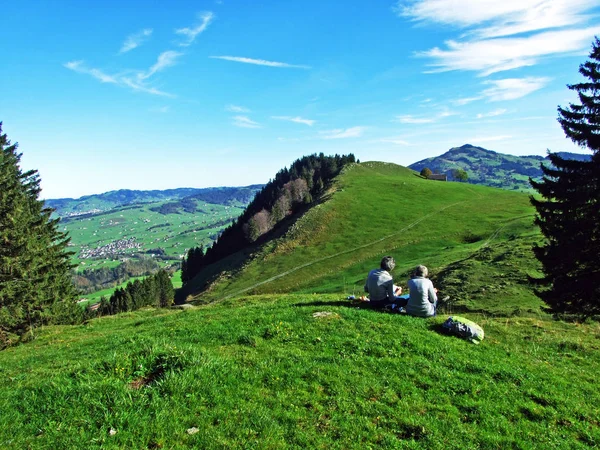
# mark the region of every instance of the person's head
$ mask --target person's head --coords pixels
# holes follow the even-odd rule
[[[422,265],[418,265],[415,269],[414,272],[414,276],[426,278],[428,275],[428,270],[426,266]]]
[[[395,261],[393,257],[391,256],[385,256],[381,261],[380,265],[381,269],[388,271],[390,271],[394,269],[395,265]]]

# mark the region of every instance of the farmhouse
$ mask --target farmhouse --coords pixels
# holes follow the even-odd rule
[[[433,174],[429,175],[428,179],[432,180],[443,181],[447,181],[447,175],[445,174]]]

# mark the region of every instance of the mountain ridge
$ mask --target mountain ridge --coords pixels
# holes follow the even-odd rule
[[[55,214],[62,217],[74,216],[108,210],[127,205],[142,203],[148,203],[173,200],[177,202],[187,198],[218,204],[230,204],[231,202],[248,203],[256,192],[262,188],[263,184],[257,184],[248,186],[230,187],[188,188],[178,188],[162,190],[139,190],[123,189],[108,191],[103,193],[86,195],[78,198],[69,198],[45,199],[45,205],[55,210]]]
[[[474,184],[480,184],[504,189],[531,192],[531,188],[529,184],[529,178],[539,180],[542,176],[540,165],[549,162],[548,157],[533,155],[520,156],[505,154],[469,144],[465,144],[459,147],[453,147],[441,155],[420,160],[408,166],[408,167],[418,172],[427,167],[435,173],[447,174],[449,180],[453,180],[452,169],[461,169],[466,171],[468,175],[468,182]],[[565,159],[590,160],[591,155],[563,152],[556,152]]]

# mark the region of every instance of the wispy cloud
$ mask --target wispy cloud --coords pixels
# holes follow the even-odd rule
[[[458,38],[446,41],[444,46],[417,53],[417,56],[432,58],[432,72],[459,70],[477,71],[482,76],[537,64],[542,58],[585,53],[591,40],[600,30],[592,10],[598,5],[597,0],[522,0],[518,1],[476,0],[406,0],[398,2],[395,10],[401,16],[423,24],[443,24],[459,29],[463,32]]]
[[[315,125],[313,124],[317,121],[310,119],[306,119],[296,116],[297,117],[285,116],[271,116],[272,119],[288,121],[296,123],[303,124],[310,126]]]
[[[247,108],[242,106],[230,104],[226,106],[225,110],[229,112],[240,113],[247,113],[251,111]]]
[[[284,68],[290,68],[309,69],[312,67],[305,65],[300,65],[284,63],[284,62],[271,61],[260,59],[256,59],[244,57],[232,56],[209,56],[213,59],[218,59],[249,64],[273,67]]]
[[[154,65],[149,68],[147,72],[138,72],[137,77],[140,80],[144,80],[150,77],[156,73],[168,67],[175,65],[177,58],[183,55],[183,53],[174,51],[165,51],[158,56],[157,61]]]
[[[550,82],[550,79],[545,77],[527,77],[523,78],[511,78],[486,81],[484,84],[493,86],[481,92],[481,93],[491,101],[501,101],[518,99],[544,87],[544,86]]]
[[[212,21],[214,20],[215,16],[212,12],[206,12],[199,14],[200,21],[201,22],[192,27],[187,27],[174,30],[176,34],[181,35],[185,38],[184,41],[180,42],[178,45],[186,47],[191,45],[195,40],[198,35],[205,31]]]
[[[161,96],[173,98],[175,97],[175,95],[144,84],[139,82],[138,80],[123,76],[119,80],[120,84],[128,87],[135,91]]]
[[[454,105],[461,106],[463,106],[478,100],[482,99],[481,95],[476,97],[468,97],[456,99],[451,101]]]
[[[498,109],[485,113],[480,113],[476,115],[477,119],[495,117],[505,114],[508,111],[505,109]]]
[[[343,129],[332,129],[334,130],[321,131],[320,134],[323,139],[335,139],[350,138],[354,138],[362,136],[367,127],[361,126],[356,126],[351,128]]]
[[[63,66],[68,69],[78,73],[89,75],[103,83],[108,83],[130,88],[134,91],[142,92],[154,95],[174,98],[176,96],[148,85],[143,81],[150,75],[146,76],[147,72],[137,72],[132,75],[131,73],[125,74],[121,73],[113,75],[106,74],[102,70],[95,68],[91,68],[85,65],[84,60],[66,62]],[[149,70],[153,73],[165,67],[160,67],[156,70],[156,64]]]
[[[151,35],[153,31],[152,29],[148,28],[127,37],[120,50],[119,53],[125,53],[130,51],[138,47],[144,43]]]
[[[119,82],[115,76],[109,75],[105,73],[98,69],[93,68],[89,68],[85,65],[83,60],[78,60],[65,63],[63,66],[68,69],[80,73],[90,75],[96,79],[103,83],[109,83],[118,84]]]
[[[260,124],[250,119],[249,117],[245,116],[238,115],[233,117],[233,125],[244,128],[261,128]]]
[[[431,116],[398,115],[393,121],[406,124],[427,124],[436,122],[444,118],[455,115],[457,114],[449,110],[445,110]]]

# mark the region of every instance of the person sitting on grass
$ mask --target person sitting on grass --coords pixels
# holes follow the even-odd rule
[[[389,272],[395,267],[395,259],[391,256],[385,256],[381,261],[379,269],[374,269],[369,272],[364,288],[365,292],[369,293],[369,305],[374,308],[382,308],[388,305],[395,304],[398,306],[405,306],[407,299],[398,296],[402,293],[402,288],[398,287],[393,284],[393,279]]]
[[[428,317],[435,316],[437,304],[437,289],[433,288],[433,283],[427,278],[428,274],[428,268],[422,265],[418,265],[415,270],[412,277],[408,282],[409,292],[409,299],[406,308],[407,314],[420,317]]]

